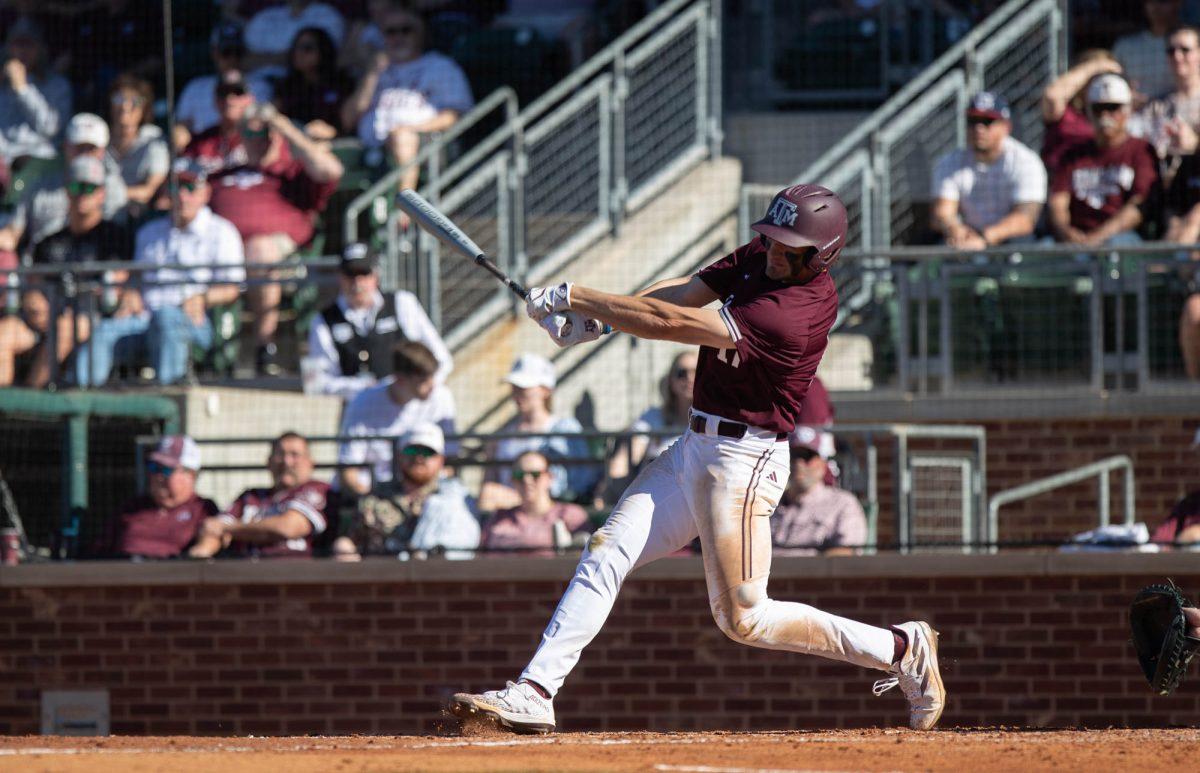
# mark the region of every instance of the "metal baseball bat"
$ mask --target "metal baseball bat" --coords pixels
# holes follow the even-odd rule
[[[415,191],[411,189],[405,189],[399,194],[397,205],[411,217],[424,229],[461,254],[471,259],[501,281],[514,293],[523,299],[528,299],[528,291],[522,285],[511,278],[489,259],[480,247],[446,216]]]

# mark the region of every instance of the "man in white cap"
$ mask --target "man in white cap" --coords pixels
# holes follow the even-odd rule
[[[87,340],[89,332],[89,317],[85,314],[76,315],[71,307],[52,307],[46,291],[49,285],[58,284],[59,276],[30,276],[25,279],[20,314],[0,318],[0,387],[16,384],[37,388],[45,386],[52,376],[49,333],[52,323],[56,324],[54,342],[57,362],[61,363],[70,353],[74,345]],[[66,188],[69,203],[66,227],[38,243],[33,252],[33,264],[59,266],[65,269],[72,264],[102,261],[128,261],[133,253],[129,231],[122,225],[103,219],[106,177],[104,164],[92,156],[79,156],[69,163]],[[69,274],[61,275],[63,283]]]
[[[0,250],[17,248],[18,243],[24,244],[23,253],[27,258],[42,239],[60,230],[65,226],[69,207],[64,169],[41,177],[28,187],[13,213],[0,222]],[[127,203],[127,191],[119,166],[106,153],[110,138],[107,124],[99,116],[89,113],[79,113],[72,118],[66,130],[63,154],[68,166],[74,159],[85,156],[93,157],[105,164],[104,218],[109,220],[120,217]]]
[[[333,543],[334,558],[341,560],[355,560],[364,554],[422,557],[441,549],[449,558],[470,558],[479,544],[481,531],[475,511],[475,505],[466,488],[457,478],[445,475],[445,438],[438,424],[426,423],[416,426],[402,438],[399,454],[394,461],[395,475],[391,481],[376,485],[369,495],[359,500],[357,514],[350,528]]]
[[[89,552],[96,557],[120,557],[162,559],[182,556],[195,539],[203,521],[219,512],[213,501],[196,495],[195,484],[201,465],[200,451],[195,441],[187,435],[165,436],[149,455],[146,467],[146,492],[125,503],[104,525],[101,536]]]
[[[1131,107],[1132,93],[1128,83],[1119,74],[1107,73],[1094,78],[1088,88],[1087,110],[1095,131],[1094,139],[1079,144],[1063,155],[1060,167],[1053,172],[1049,202],[1049,221],[1057,241],[1091,247],[1135,244],[1141,241],[1136,231],[1145,219],[1143,207],[1157,198],[1160,181],[1155,150],[1145,141],[1131,136],[1127,129]]]
[[[867,540],[867,522],[862,506],[854,495],[827,483],[828,464],[827,458],[832,437],[815,427],[798,426],[790,437],[791,474],[779,505],[771,517],[771,527],[774,546],[795,554],[851,554],[855,548],[863,546]]]
[[[583,429],[575,417],[554,415],[552,399],[557,380],[554,364],[538,354],[527,353],[518,357],[504,381],[510,385],[516,415],[500,429],[499,433],[529,433],[524,436],[502,438],[491,447],[488,457],[494,461],[511,462],[526,451],[539,451],[552,461],[564,458],[582,458],[589,455],[588,443],[580,438],[566,438],[561,433],[578,433]],[[599,476],[599,466],[573,465],[567,468],[557,464],[553,469],[551,494],[557,499],[590,497]],[[512,485],[511,471],[506,464],[488,469],[487,481],[499,483],[506,487],[507,496],[497,496],[497,492],[489,487],[488,505],[502,508],[518,506],[520,496]],[[548,437],[538,433],[554,433],[558,436]]]

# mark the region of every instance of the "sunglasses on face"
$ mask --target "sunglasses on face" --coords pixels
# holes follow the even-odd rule
[[[233,96],[242,97],[247,95],[247,90],[243,87],[238,86],[236,87],[223,87],[217,90],[218,97],[223,99]]]
[[[543,470],[524,470],[516,469],[512,471],[512,476],[514,480],[519,482],[528,479],[535,481],[539,479],[549,471]]]
[[[974,126],[991,127],[997,120],[993,118],[981,117],[968,117],[967,122],[968,126]]]
[[[421,446],[409,446],[402,449],[401,454],[404,456],[413,458],[426,459],[438,455],[434,449]]]
[[[167,466],[157,462],[152,462],[147,463],[147,472],[151,475],[157,475],[169,476],[175,472],[177,468]]]
[[[102,186],[96,184],[83,182],[74,181],[67,184],[67,190],[68,194],[73,196],[90,195]]]
[[[1092,105],[1092,109],[1094,113],[1116,112],[1121,110],[1126,106],[1122,104],[1108,103],[1100,103]]]
[[[185,191],[189,193],[193,193],[200,187],[200,183],[193,181],[180,181],[171,187],[176,191]]]

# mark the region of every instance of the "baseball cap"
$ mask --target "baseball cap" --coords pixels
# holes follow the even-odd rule
[[[205,182],[207,178],[207,170],[199,160],[191,157],[181,156],[175,160],[172,170],[175,174],[178,180],[188,182]]]
[[[1011,120],[1011,113],[1009,105],[1005,98],[993,92],[987,91],[981,91],[974,95],[968,103],[966,112],[968,117],[979,117],[997,119],[1006,121]]]
[[[194,471],[200,471],[201,463],[199,447],[193,439],[186,435],[173,435],[163,437],[156,448],[149,456],[149,460],[170,467],[181,467]]]
[[[425,423],[415,427],[403,437],[402,447],[411,447],[415,446],[428,448],[440,455],[444,454],[445,444],[443,431],[437,424]]]
[[[517,358],[504,381],[519,388],[528,388],[540,386],[552,389],[556,386],[557,380],[554,366],[549,360],[539,355],[526,353]]]
[[[99,186],[104,186],[106,178],[106,172],[103,162],[92,156],[78,156],[70,162],[68,169],[68,182],[78,182],[91,184]]]
[[[1087,96],[1089,105],[1098,104],[1112,104],[1129,105],[1132,100],[1132,93],[1128,82],[1119,75],[1112,73],[1106,73],[1093,78],[1088,87]]]
[[[819,427],[798,424],[788,438],[791,449],[796,450],[803,449],[813,453],[824,459],[832,458],[836,450],[833,435]]]
[[[343,273],[352,275],[370,273],[377,268],[379,261],[379,254],[362,243],[351,243],[344,248],[339,266],[339,270]]]
[[[242,25],[233,20],[223,20],[214,27],[210,34],[210,47],[222,51],[233,51],[244,52],[245,46]]]
[[[243,74],[237,70],[229,70],[221,75],[215,90],[216,97],[219,98],[232,94],[243,95],[249,93],[248,87]]]
[[[77,145],[91,145],[101,148],[107,148],[110,136],[108,127],[104,120],[97,115],[90,113],[78,113],[71,118],[66,131],[66,140],[68,144]]]

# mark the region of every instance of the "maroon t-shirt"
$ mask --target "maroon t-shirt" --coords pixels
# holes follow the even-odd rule
[[[96,551],[101,556],[163,558],[179,557],[191,545],[203,520],[218,514],[219,510],[212,500],[195,496],[177,507],[168,509],[159,507],[149,496],[140,496],[124,504],[115,515],[107,521]]]
[[[312,528],[308,537],[282,541],[272,544],[253,544],[234,541],[229,548],[237,553],[267,557],[311,557],[314,537],[326,532],[328,520],[329,484],[318,481],[310,481],[290,489],[275,490],[264,488],[249,489],[241,494],[222,517],[243,523],[251,523],[270,517],[279,516],[291,510],[299,511],[309,522]]]
[[[228,135],[223,134],[219,125],[211,127],[193,138],[183,152],[183,156],[197,159],[210,176],[222,170],[242,166],[247,163],[247,155],[239,132]]]
[[[1140,196],[1144,202],[1154,192],[1160,181],[1156,155],[1151,145],[1142,139],[1130,137],[1121,144],[1110,148],[1100,148],[1093,139],[1069,149],[1063,156],[1060,169],[1052,177],[1051,194],[1070,192],[1070,225],[1087,232],[1093,230],[1111,218],[1135,196]]]
[[[1058,167],[1064,154],[1073,147],[1094,138],[1094,127],[1084,114],[1069,105],[1063,115],[1058,121],[1045,123],[1041,156],[1044,164],[1050,174],[1054,174]]]
[[[697,273],[699,277],[724,301],[720,313],[735,342],[736,349],[719,350],[701,346],[692,405],[698,410],[776,432],[790,432],[796,425],[804,400],[826,346],[838,307],[837,288],[827,271],[803,285],[787,284],[766,277],[767,251],[757,239]]]

